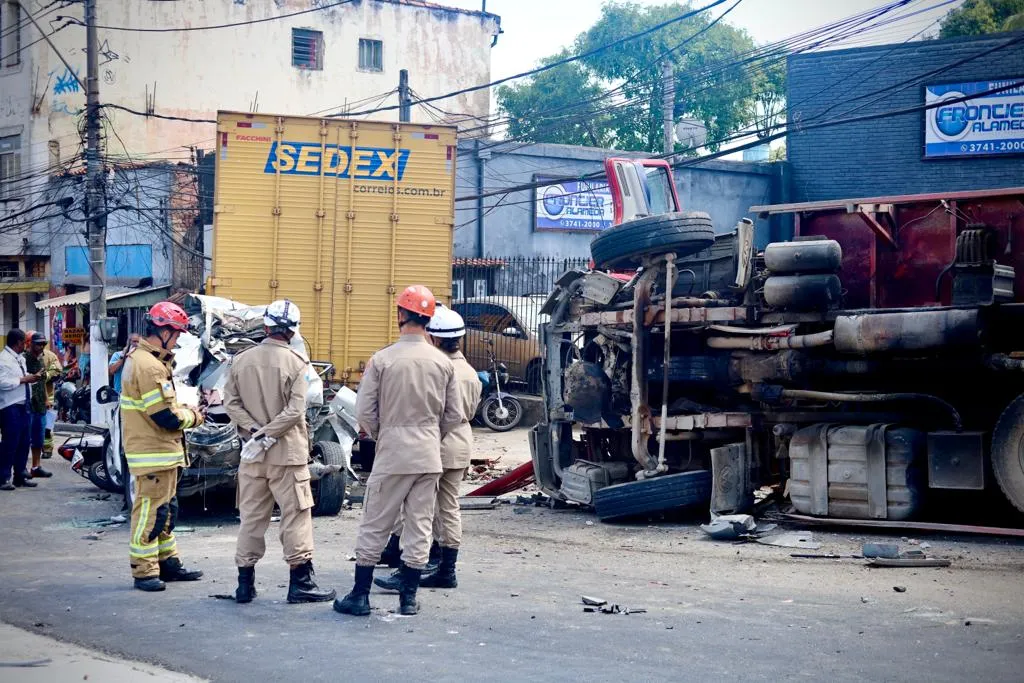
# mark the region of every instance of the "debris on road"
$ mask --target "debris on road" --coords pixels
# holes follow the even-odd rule
[[[534,483],[534,473],[532,461],[528,461],[518,466],[505,471],[502,475],[486,469],[483,473],[476,473],[472,467],[466,479],[472,481],[487,482],[478,488],[470,492],[468,496],[497,496],[521,489],[530,484]]]
[[[866,558],[887,558],[894,559],[899,557],[899,547],[897,544],[881,543],[865,543],[862,547],[862,555]]]
[[[621,606],[617,604],[609,604],[606,599],[588,596],[582,596],[583,611],[587,613],[620,614],[637,614],[646,613],[647,610],[643,608],[630,608]]]
[[[885,568],[917,568],[940,567],[947,567],[951,566],[951,561],[947,559],[929,558],[912,558],[902,557],[897,559],[877,558],[868,559],[867,566]]]
[[[893,587],[893,590],[898,593],[905,593],[908,589],[904,586],[900,586],[898,585]]]
[[[497,498],[479,497],[463,496],[459,498],[459,504],[460,510],[470,511],[475,510],[491,510],[496,508],[500,502]]]
[[[760,537],[753,539],[760,544],[780,547],[795,548],[803,548],[813,550],[819,549],[822,544],[815,542],[811,532],[796,531],[794,532],[786,532]]]
[[[228,594],[211,594],[207,597],[220,600],[226,600],[235,601],[235,596]]]
[[[935,532],[949,534],[961,534],[984,535],[1016,537],[1024,537],[1024,529],[941,523],[855,519],[840,519],[820,518],[807,515],[788,513],[783,516],[788,519],[806,524],[821,526],[828,526],[908,530]],[[904,538],[904,542],[909,542],[909,538]]]
[[[736,540],[748,536],[756,531],[757,525],[752,515],[723,515],[715,518],[707,524],[701,524],[699,528],[715,540]]]

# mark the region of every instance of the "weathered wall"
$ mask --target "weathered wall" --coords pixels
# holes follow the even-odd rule
[[[100,94],[102,101],[145,112],[149,103],[159,115],[212,120],[218,109],[296,114],[338,113],[347,101],[357,109],[397,103],[396,94],[380,100],[377,96],[397,88],[400,69],[408,69],[412,89],[427,97],[490,81],[490,44],[499,27],[497,16],[399,0],[355,0],[351,3],[284,19],[220,29],[183,32],[145,32],[98,30],[100,46]],[[59,148],[59,159],[66,164],[80,152],[79,128],[85,96],[76,79],[30,25],[21,31],[21,44],[37,43],[23,51],[21,65],[0,69],[0,136],[21,134],[22,169],[37,176],[50,166],[51,144]],[[142,27],[197,27],[251,21],[309,9],[323,0],[179,0],[171,3],[146,0],[104,0],[98,3],[98,25]],[[106,155],[127,160],[188,160],[190,147],[213,148],[214,124],[156,119],[104,108]],[[304,70],[291,65],[291,28],[323,31],[323,70]],[[70,24],[51,38],[79,76],[85,78],[84,27]],[[490,105],[487,89],[438,102],[437,106],[461,116],[487,117]],[[359,38],[383,40],[383,72],[367,72],[358,69]],[[443,115],[413,106],[413,121],[428,123]],[[81,18],[81,2],[61,9],[59,15]],[[36,14],[50,3],[40,0],[24,0],[28,10]],[[396,110],[374,115],[388,121],[399,118]],[[44,29],[57,14],[42,16]],[[31,206],[28,187],[24,206]]]
[[[793,201],[806,201],[1006,187],[1024,185],[1024,156],[924,160],[924,129],[926,112],[917,112],[814,130],[802,130],[801,123],[864,115],[924,105],[924,85],[1001,78],[1024,78],[1024,43],[991,52],[993,48],[1019,34],[999,34],[975,38],[926,41],[796,55],[788,59],[789,133],[787,137],[787,154],[792,170]],[[949,69],[951,63],[982,55]],[[892,87],[881,95],[863,96]]]
[[[457,257],[502,256],[541,256],[555,258],[573,258],[589,256],[589,246],[596,232],[550,232],[534,230],[534,190],[526,190],[484,199],[483,248],[479,245],[476,201],[456,202],[456,225],[454,233],[454,252]],[[772,193],[776,165],[725,161],[711,161],[697,166],[678,169],[675,173],[676,186],[684,211],[704,211],[710,214],[717,232],[730,232],[739,219],[748,215],[748,207],[774,201]],[[548,176],[576,176],[603,171],[603,160],[610,156],[632,156],[624,152],[560,145],[511,143],[487,148],[485,143],[483,166],[484,192],[532,182],[536,174]],[[457,198],[477,195],[478,154],[472,141],[463,141],[460,146],[457,168]],[[758,231],[761,243],[767,242],[767,223],[758,220]]]
[[[112,248],[128,246],[149,246],[151,254],[151,284],[155,286],[171,284],[174,247],[171,237],[173,224],[170,197],[172,185],[180,181],[181,172],[172,166],[118,170],[108,184],[111,206],[128,205],[146,207],[140,212],[121,209],[112,210],[108,217],[107,228],[108,270],[111,285],[137,286],[141,278],[133,276],[117,277],[118,273],[137,272],[138,263],[127,264],[127,255],[111,256]],[[86,247],[81,212],[73,210],[68,218],[56,218],[38,222],[33,227],[30,240],[34,252],[51,254],[51,285],[58,287],[70,284],[87,285],[89,280],[88,273],[71,274],[66,261],[67,247]],[[48,195],[55,198],[69,194],[80,196],[81,175],[51,181]]]

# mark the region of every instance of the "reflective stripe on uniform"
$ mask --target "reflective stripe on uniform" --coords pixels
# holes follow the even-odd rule
[[[173,467],[184,463],[184,456],[182,451],[177,452],[163,453],[126,453],[125,456],[129,466],[142,467],[161,467],[159,466]]]
[[[143,402],[124,395],[122,395],[120,401],[120,406],[122,410],[144,411],[146,406]]]
[[[185,417],[181,421],[181,429],[188,429],[192,427],[195,421],[195,414],[190,410],[188,410]]]
[[[158,546],[155,542],[151,544],[141,545],[130,544],[130,550],[129,555],[133,558],[145,559],[146,558],[157,557],[159,553]]]
[[[172,535],[170,538],[164,541],[159,543],[158,547],[158,551],[160,555],[166,555],[171,553],[176,550],[176,540]]]
[[[133,533],[131,541],[131,546],[141,546],[142,535],[148,523],[148,517],[151,505],[151,499],[147,497],[142,497],[137,526]]]
[[[144,393],[141,398],[141,401],[146,408],[155,405],[163,400],[161,389],[157,389]]]

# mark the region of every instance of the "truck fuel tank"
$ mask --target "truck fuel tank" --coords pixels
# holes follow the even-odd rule
[[[874,313],[836,317],[834,329],[834,346],[840,352],[863,354],[880,352],[933,349],[943,347],[963,347],[978,344],[980,330],[977,309],[944,309],[883,313]]]

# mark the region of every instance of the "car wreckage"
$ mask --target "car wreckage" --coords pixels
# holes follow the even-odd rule
[[[754,222],[744,217],[729,234],[717,234],[707,213],[681,212],[669,166],[663,162],[608,159],[606,168],[617,224],[592,240],[593,270],[564,273],[544,306],[551,320],[541,325],[545,419],[530,432],[535,481],[553,499],[593,506],[601,520],[648,514],[691,505],[709,506],[713,514],[748,512],[763,486],[787,496],[797,512],[808,516],[889,521],[938,516],[948,519],[973,506],[1011,503],[1024,512],[1024,306],[1019,295],[1024,273],[1024,223],[1019,218],[1024,189],[753,208],[760,216],[794,214],[796,236],[755,250]]]
[[[182,335],[174,352],[174,381],[179,400],[184,404],[205,407],[206,419],[204,425],[184,431],[186,463],[179,480],[178,497],[185,498],[220,489],[231,489],[236,486],[242,443],[223,406],[224,392],[232,357],[236,354],[261,342],[266,335],[263,323],[264,306],[249,306],[226,299],[200,295],[187,295],[184,307],[190,318],[190,333]],[[310,361],[306,376],[308,382],[306,422],[311,448],[308,465],[314,501],[313,514],[321,516],[335,515],[342,509],[346,496],[347,475],[356,478],[352,465],[352,448],[359,436],[355,415],[355,393],[346,387],[332,388],[333,367],[330,363]],[[109,453],[121,450],[115,440],[107,438],[107,469],[116,485],[122,486],[127,500],[132,500],[134,485],[122,452],[118,468]],[[292,346],[307,359],[308,354],[301,334],[292,338]],[[110,421],[117,421],[116,394],[105,392],[111,396],[101,403],[112,406]]]

